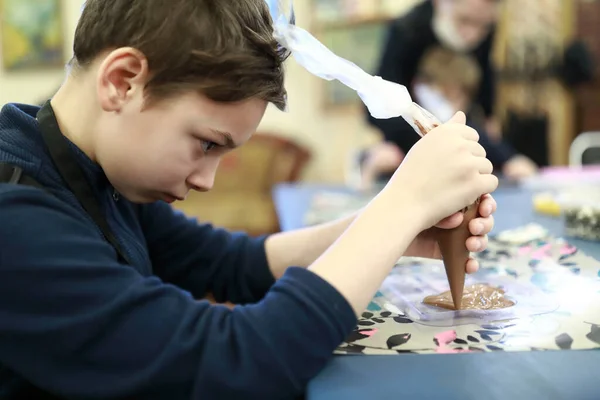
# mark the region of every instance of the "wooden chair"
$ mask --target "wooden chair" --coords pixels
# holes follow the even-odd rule
[[[246,144],[224,156],[217,171],[214,187],[210,192],[204,193],[192,192],[185,201],[175,203],[174,207],[199,220],[232,230],[241,230],[253,235],[269,234],[280,230],[271,192],[276,183],[293,182],[299,180],[302,171],[310,157],[308,150],[288,139],[271,134],[257,133]]]

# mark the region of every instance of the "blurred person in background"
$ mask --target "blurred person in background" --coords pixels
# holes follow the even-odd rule
[[[480,126],[482,121],[477,116],[475,99],[481,79],[481,71],[476,61],[468,54],[458,53],[441,46],[437,46],[429,49],[424,55],[418,67],[412,87],[413,99],[441,121],[448,121],[456,112],[464,110],[471,116],[466,123],[482,133]],[[395,143],[385,141],[362,153],[360,161],[361,186],[365,189],[372,188],[377,181],[385,181],[389,179],[404,157],[403,149],[399,148]],[[486,150],[488,160],[506,176],[513,179],[524,178],[536,172],[535,164],[523,155],[519,155],[510,145],[502,142],[492,142],[484,133],[480,138],[480,142]]]
[[[468,55],[473,58],[480,71],[478,87],[473,91],[472,102],[468,115],[469,124],[481,119],[478,129],[482,142],[488,154],[508,150],[493,148],[498,146],[505,147],[500,141],[500,126],[493,116],[493,106],[495,94],[495,76],[490,58],[494,37],[494,29],[499,13],[500,0],[428,0],[416,6],[405,15],[391,22],[385,43],[380,64],[376,74],[383,78],[406,86],[411,94],[416,100],[415,80],[424,55],[431,49],[440,46],[454,53]],[[397,166],[419,137],[407,122],[400,117],[384,120],[378,120],[368,116],[369,123],[382,132],[385,142],[374,146],[360,157],[366,164],[377,164],[377,168],[389,168],[393,163]],[[537,166],[529,159],[523,156],[513,156],[501,162],[504,177],[517,180],[537,173]]]

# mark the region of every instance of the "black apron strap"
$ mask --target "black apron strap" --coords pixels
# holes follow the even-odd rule
[[[22,176],[23,176],[21,168],[8,164],[4,163],[0,163],[0,183],[6,183],[15,184],[20,183]]]
[[[67,141],[61,132],[54,112],[49,101],[44,104],[37,116],[43,139],[49,151],[54,164],[61,176],[80,203],[85,210],[98,226],[107,240],[116,250],[121,259],[129,264],[131,264],[122,249],[111,230],[102,212],[97,200],[89,183],[85,176],[83,171]]]
[[[36,187],[45,190],[45,188],[34,179],[27,175],[23,173],[23,171],[20,167],[14,166],[10,164],[0,162],[0,183],[19,184]]]

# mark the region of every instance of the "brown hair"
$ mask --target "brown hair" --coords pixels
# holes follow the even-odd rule
[[[469,55],[459,53],[440,47],[434,47],[426,52],[422,58],[418,68],[417,77],[425,82],[434,83],[442,85],[458,84],[472,96],[475,94],[478,89],[481,77],[481,72],[479,67],[475,60]]]
[[[288,56],[287,50],[278,45],[273,36],[272,20],[265,0],[87,0],[77,27],[74,40],[74,57],[71,63],[75,68],[88,66],[103,51],[124,47],[132,47],[142,52],[148,60],[151,77],[147,85],[147,96],[151,99],[161,99],[185,90],[195,89],[214,101],[232,102],[259,97],[283,110],[286,102],[283,63]]]

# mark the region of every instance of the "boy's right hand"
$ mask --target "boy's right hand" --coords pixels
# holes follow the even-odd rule
[[[401,198],[411,197],[410,203],[423,218],[419,218],[425,230],[474,202],[481,195],[492,192],[498,187],[498,178],[492,174],[493,166],[486,156],[486,152],[478,142],[479,136],[475,130],[465,125],[465,115],[460,111],[448,122],[430,131],[413,146],[387,186]]]

